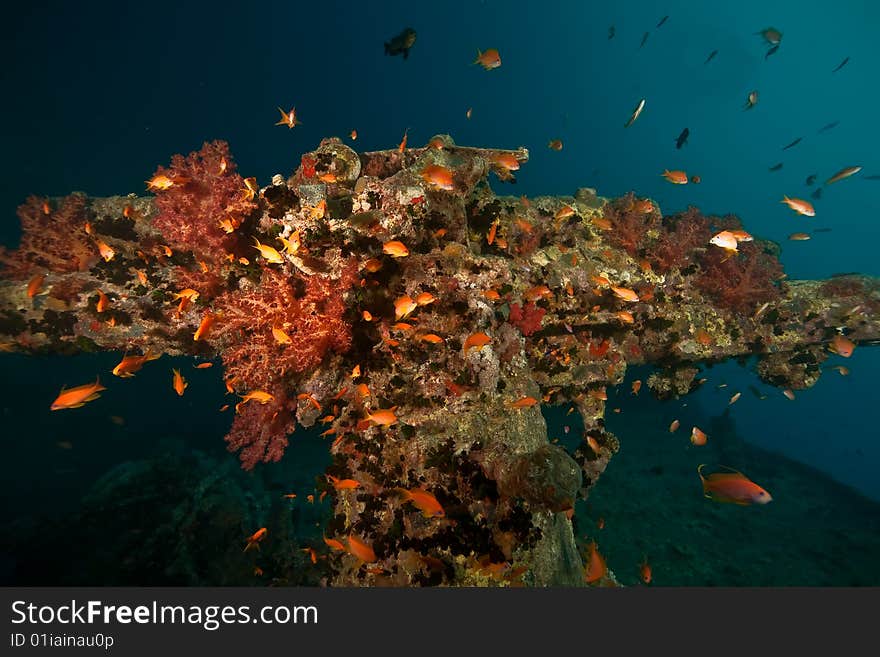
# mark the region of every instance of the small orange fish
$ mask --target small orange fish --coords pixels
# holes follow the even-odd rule
[[[399,320],[403,319],[413,312],[417,308],[417,304],[412,298],[407,295],[404,295],[394,301],[395,313],[395,319],[399,321]]]
[[[111,261],[115,255],[115,250],[104,242],[99,239],[95,241],[100,254],[103,259],[107,262]]]
[[[276,327],[272,327],[271,331],[274,338],[277,344],[286,345],[292,344],[292,340],[288,334],[283,330]]]
[[[425,518],[440,518],[445,517],[445,511],[442,506],[433,494],[427,491],[416,488],[408,490],[404,488],[395,489],[404,497],[405,502],[410,502],[420,510]]]
[[[843,376],[847,376],[850,374],[850,370],[847,367],[840,365],[836,366],[832,367],[834,368],[831,368],[837,370],[840,375]]]
[[[44,214],[48,216],[51,212],[51,208],[50,204],[48,200],[44,200],[41,207]]]
[[[558,221],[572,216],[576,214],[576,210],[569,205],[563,205],[554,215],[554,219]]]
[[[304,548],[300,550],[309,555],[311,561],[313,565],[317,563],[317,553],[313,548],[309,547],[310,548]]]
[[[521,398],[513,402],[509,405],[513,408],[525,408],[533,406],[537,404],[538,400],[531,396],[527,396]]]
[[[638,294],[632,289],[614,286],[611,287],[612,292],[619,298],[625,301],[630,302],[638,302],[639,298]]]
[[[243,551],[245,552],[254,547],[260,549],[259,543],[264,540],[268,532],[267,528],[263,527],[256,531],[256,532],[246,539],[247,543]]]
[[[134,269],[137,277],[141,285],[147,286],[149,281],[148,280],[145,270],[139,269]]]
[[[346,551],[344,544],[340,541],[336,539],[328,538],[324,535],[323,539],[326,545],[333,550],[342,551]]]
[[[314,494],[310,494],[306,496],[306,499],[309,504],[314,504],[315,499]]]
[[[326,476],[335,490],[350,490],[358,488],[361,486],[360,482],[352,479],[340,479],[331,475]]]
[[[54,411],[65,409],[79,408],[86,403],[94,400],[100,397],[100,392],[107,389],[99,383],[99,378],[93,383],[87,384],[68,389],[63,387],[57,397],[50,406],[50,410]]]
[[[754,241],[753,236],[747,232],[743,230],[731,230],[729,234],[733,235],[737,242],[747,242]]]
[[[264,572],[259,566],[255,566],[253,572],[254,576],[261,576],[265,573]]]
[[[700,184],[701,182],[701,176],[697,175],[692,175],[690,179],[690,182],[694,184]]]
[[[390,241],[383,244],[383,253],[396,258],[408,256],[409,252],[408,248],[400,241]]]
[[[358,135],[357,131],[356,129],[352,129],[350,133],[350,137],[353,141],[357,139]]]
[[[795,397],[795,396],[794,392],[790,389],[787,389],[783,390],[783,395],[790,400],[794,401]]]
[[[737,246],[738,242],[735,236],[729,231],[721,231],[712,237],[709,242],[710,244],[718,247],[728,252],[737,252]]]
[[[201,339],[206,337],[208,332],[215,321],[215,315],[206,312],[201,321],[199,326],[195,332],[193,337],[194,341],[198,341]]]
[[[297,495],[298,494],[292,493],[288,493],[290,494],[285,494],[281,496],[283,500],[284,499],[296,499]]]
[[[418,340],[432,344],[441,344],[444,342],[443,338],[435,334],[431,333],[422,334],[417,337]]]
[[[218,220],[218,227],[222,229],[224,233],[229,234],[233,233],[236,229],[236,227],[230,218]]]
[[[631,312],[625,311],[619,311],[614,313],[614,316],[621,321],[625,323],[630,324],[634,323],[634,317]]]
[[[420,173],[421,178],[432,188],[447,191],[454,191],[453,171],[446,167],[434,164],[426,166]]]
[[[584,576],[584,581],[589,584],[594,584],[607,576],[607,565],[604,558],[598,551],[596,542],[594,540],[590,545],[585,567]]]
[[[809,233],[797,232],[789,235],[788,239],[792,241],[806,241],[811,239],[811,235]]]
[[[353,533],[348,538],[348,552],[363,562],[368,563],[374,563],[377,559],[376,555],[371,546],[355,536]]]
[[[640,577],[642,582],[646,585],[652,583],[652,569],[645,556],[641,565],[640,563]]]
[[[30,279],[27,288],[27,296],[30,298],[34,298],[39,292],[42,286],[45,279],[45,274],[37,274]]]
[[[276,399],[272,394],[262,390],[254,390],[244,395],[239,395],[242,399],[242,401],[236,404],[235,411],[239,412],[240,407],[246,403],[252,400],[264,405]]]
[[[372,258],[367,260],[364,264],[363,268],[372,273],[378,272],[382,267],[382,262],[376,258]],[[384,250],[384,244],[383,246],[383,252]]]
[[[550,140],[548,144],[548,148],[557,151],[561,151],[563,147],[562,141],[558,139],[554,140]]]
[[[600,517],[597,521],[597,528],[600,530],[604,529],[605,525],[605,522],[604,517]]]
[[[705,476],[701,473],[706,464],[700,464],[697,469],[703,488],[704,496],[715,501],[740,505],[761,504],[769,503],[772,499],[771,495],[764,489],[750,480],[740,472],[724,466],[720,466],[731,472],[717,473]]]
[[[708,436],[701,430],[697,427],[695,425],[692,429],[691,439],[690,439],[692,444],[699,446],[706,445]]]
[[[146,181],[147,187],[148,190],[157,191],[164,191],[169,189],[176,184],[181,185],[190,182],[188,178],[181,176],[174,176],[173,178],[163,174],[158,174],[153,176],[150,180]]]
[[[334,173],[328,172],[319,175],[318,178],[321,181],[330,184],[337,183],[337,177]]]
[[[172,250],[169,246],[165,245],[160,245],[160,247],[166,257],[170,257],[174,254]]]
[[[295,107],[286,112],[279,107],[278,109],[281,115],[281,119],[274,125],[285,125],[291,129],[297,125],[303,124],[297,119]]]
[[[487,299],[493,301],[497,301],[501,299],[500,295],[495,289],[490,289],[482,291],[482,295]]]
[[[829,350],[843,357],[850,358],[856,346],[856,344],[841,334],[837,333],[832,339],[829,345]]]
[[[539,285],[525,291],[523,294],[523,298],[527,301],[531,302],[535,302],[546,297],[552,297],[553,293],[547,285]]]
[[[662,175],[670,182],[674,184],[688,184],[688,177],[686,172],[678,170],[671,171],[665,169]]]
[[[148,349],[145,354],[140,356],[124,356],[120,363],[115,366],[112,371],[113,374],[122,378],[129,378],[135,375],[133,374],[141,369],[145,362],[160,358],[162,354],[153,355]]]
[[[784,196],[781,202],[786,204],[798,214],[811,217],[815,216],[815,210],[811,203],[802,199],[795,198],[791,198]]]
[[[642,385],[642,381],[637,379],[633,381],[631,389],[631,394],[636,395],[638,395]]]
[[[308,401],[315,409],[320,411],[321,407],[317,401],[311,394],[307,393],[301,393],[297,395],[297,399],[303,399]]]
[[[175,369],[172,369],[173,377],[173,381],[172,386],[179,396],[183,396],[185,390],[189,385],[181,374],[179,370]]]
[[[416,297],[415,301],[418,306],[424,306],[433,303],[437,300],[431,293],[427,292],[423,292]]]
[[[355,389],[358,395],[365,398],[371,396],[370,390],[366,384],[362,383],[357,385]]]
[[[110,304],[109,298],[99,289],[95,291],[97,291],[98,295],[98,300],[96,304],[96,310],[98,313],[102,313],[106,311]]]
[[[365,310],[363,311],[362,312],[362,317],[365,321],[369,322],[372,321],[373,317],[369,311]]]
[[[261,244],[255,236],[254,239],[256,244],[255,247],[268,262],[274,264],[279,264],[284,262],[283,256],[273,247]]]
[[[486,345],[492,341],[491,337],[482,332],[478,332],[469,336],[464,342],[463,349],[466,354],[470,348],[476,348],[478,352]]]
[[[374,412],[367,414],[365,419],[382,426],[386,428],[396,423],[398,419],[394,411],[396,410],[397,406],[394,406],[389,409],[379,409]]]
[[[211,362],[204,362],[194,365],[195,370],[196,369],[205,369],[213,367],[213,363]]]
[[[654,210],[654,206],[653,202],[649,199],[642,199],[635,202],[634,208],[635,210],[644,214],[650,213]]]
[[[489,70],[497,68],[501,66],[501,60],[500,55],[497,49],[491,48],[482,52],[478,49],[476,58],[472,64],[480,64],[485,70]]]
[[[497,220],[492,223],[488,232],[487,233],[487,243],[491,246],[494,242],[496,237],[498,225],[498,221]]]
[[[228,404],[222,405],[219,410],[219,412],[224,412],[229,409],[229,405]]]
[[[520,164],[515,154],[506,152],[502,153],[496,153],[490,157],[491,162],[502,169],[506,171],[518,170],[520,168]]]
[[[407,145],[407,141],[408,129],[406,129],[402,139],[398,147],[398,152],[402,154],[405,150]]]

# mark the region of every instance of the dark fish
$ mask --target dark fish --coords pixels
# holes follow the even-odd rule
[[[817,176],[817,174],[810,174],[806,179],[806,184],[807,186],[811,186],[815,183]]]
[[[818,132],[818,133],[822,133],[830,130],[834,128],[838,125],[839,125],[839,121],[834,121],[832,122],[827,124],[821,128]]]
[[[819,227],[821,228],[816,228],[811,232],[818,233],[825,233],[832,232],[832,228],[828,227]]]
[[[782,148],[783,151],[787,150],[795,146],[802,141],[802,137],[799,137],[789,144]]]
[[[658,28],[660,27],[666,22],[669,17],[668,15],[665,16],[661,18],[656,27]]]
[[[748,388],[752,394],[760,400],[763,400],[767,398],[767,396],[761,393],[755,386],[751,385]]]
[[[765,55],[765,60],[769,58],[769,57],[777,52],[779,48],[779,44],[777,44],[769,49]]]
[[[608,38],[609,40],[613,39],[616,33],[615,26],[611,25],[608,30]]]
[[[831,72],[834,73],[841,69],[847,64],[850,59],[849,55]]]
[[[876,175],[863,176],[863,179],[868,180],[877,181],[875,180],[880,180],[880,175]]]
[[[823,187],[819,187],[811,194],[811,198],[818,200],[822,198],[822,193]]]
[[[704,65],[709,63],[718,53],[717,49],[711,52],[708,56],[704,63]]]
[[[645,32],[641,40],[640,49],[644,46],[648,39],[650,32]]]
[[[781,170],[783,167],[783,163],[781,162],[774,165],[769,168],[769,171],[773,172]]]
[[[686,126],[676,140],[676,148],[680,150],[682,146],[686,144],[689,136],[689,130]]]
[[[394,56],[402,53],[404,60],[408,58],[409,49],[412,47],[416,40],[416,31],[408,27],[388,42],[384,42],[384,51],[386,55]]]

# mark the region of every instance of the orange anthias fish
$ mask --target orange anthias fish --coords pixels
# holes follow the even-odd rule
[[[114,258],[115,254],[115,250],[104,242],[99,239],[95,241],[100,254],[103,259],[108,262]]]
[[[246,545],[243,551],[245,552],[254,547],[260,549],[259,543],[265,538],[268,532],[267,528],[263,527],[256,531],[256,532],[246,539],[247,541]]]
[[[360,560],[366,563],[371,563],[376,561],[377,559],[376,555],[371,546],[370,546],[353,534],[351,534],[348,539],[348,552]]]
[[[110,304],[109,299],[104,292],[99,289],[95,291],[97,291],[98,295],[98,300],[96,304],[96,310],[98,313],[102,313],[106,311]]]
[[[645,584],[650,584],[652,581],[652,569],[650,565],[647,560],[647,557],[643,557],[643,561],[640,565],[640,577],[641,581]]]
[[[173,375],[173,383],[172,381],[173,388],[179,396],[183,396],[185,390],[189,385],[181,374],[179,370],[175,369],[172,369]]]
[[[441,165],[433,164],[425,167],[420,174],[421,178],[431,187],[435,189],[440,189],[446,191],[454,191],[453,171],[450,169]]]
[[[273,337],[277,344],[286,345],[292,344],[292,340],[288,334],[283,330],[273,326],[271,330]]]
[[[390,241],[383,244],[383,253],[395,258],[409,256],[409,249],[400,241]]]
[[[740,505],[761,504],[769,503],[772,499],[771,495],[764,489],[750,480],[740,472],[724,466],[720,466],[731,472],[714,473],[704,477],[702,470],[706,464],[700,464],[697,469],[703,488],[704,496],[715,501]]]
[[[489,70],[497,68],[501,66],[501,60],[500,55],[497,49],[491,48],[483,51],[478,50],[477,56],[473,63],[474,64],[480,64],[485,70]]]
[[[361,486],[360,482],[352,479],[340,479],[331,475],[326,476],[335,490],[350,490],[355,489]]]
[[[639,300],[638,294],[634,291],[630,289],[621,287],[611,286],[612,292],[619,298],[625,301],[632,302],[638,302]]]
[[[344,544],[340,541],[336,539],[328,538],[324,535],[323,539],[326,545],[333,550],[342,551],[346,551]]]
[[[397,406],[394,406],[389,409],[379,409],[372,413],[366,414],[366,419],[378,425],[380,425],[386,428],[397,422],[397,417],[394,411],[396,410]]]
[[[856,344],[841,334],[836,334],[829,344],[829,349],[833,352],[839,355],[847,358],[851,356],[855,348]]]
[[[244,395],[239,395],[242,397],[242,401],[236,404],[235,411],[239,412],[240,407],[246,403],[252,400],[259,402],[261,404],[266,404],[276,399],[272,394],[262,390],[254,390]]]
[[[642,386],[642,381],[640,380],[634,380],[632,384],[631,391],[633,395],[638,395],[640,390]]]
[[[433,494],[427,491],[416,488],[408,490],[404,488],[395,489],[403,496],[405,501],[413,503],[422,513],[425,518],[440,518],[445,517],[445,511],[442,506]]]
[[[141,369],[145,362],[160,358],[161,354],[152,355],[149,350],[144,355],[138,356],[124,356],[122,360],[112,371],[113,374],[122,378],[128,378],[134,376],[134,373]]]
[[[497,153],[490,158],[492,163],[501,168],[508,171],[517,170],[520,168],[520,164],[515,154],[511,153]]]
[[[45,279],[45,274],[37,274],[32,277],[28,284],[27,289],[27,296],[30,298],[34,298],[39,292],[42,286]]]
[[[198,328],[195,332],[193,338],[195,342],[205,337],[213,324],[215,320],[215,316],[210,313],[206,313],[203,317]]]
[[[170,177],[163,174],[158,174],[146,182],[148,190],[157,191],[164,191],[169,189],[175,185],[182,185],[190,181],[189,179],[183,176],[176,176]]]
[[[285,262],[283,256],[273,247],[261,244],[258,239],[254,236],[255,243],[255,247],[269,263],[278,264]]]
[[[398,321],[405,318],[417,308],[417,304],[409,295],[404,295],[394,301],[395,313],[395,319]]]
[[[557,151],[561,151],[563,147],[562,141],[558,139],[552,140],[548,143],[548,148]]]
[[[424,292],[416,296],[415,301],[418,306],[423,306],[431,304],[437,300],[435,296],[429,292]]]
[[[597,583],[607,575],[607,565],[605,559],[599,552],[596,544],[594,540],[590,545],[587,561],[584,573],[584,581],[589,584]]]
[[[99,383],[99,378],[93,383],[87,384],[68,389],[62,388],[59,394],[49,408],[53,411],[65,409],[78,408],[82,406],[86,403],[94,400],[100,397],[100,392],[107,389]]]
[[[482,332],[478,332],[469,336],[464,342],[463,349],[465,353],[471,348],[475,348],[479,351],[492,340],[490,336]]]
[[[678,170],[671,171],[665,169],[662,175],[670,182],[674,184],[688,184],[688,177],[686,172]]]
[[[701,430],[697,427],[695,425],[692,429],[691,440],[692,444],[699,446],[706,445],[708,436]]]
[[[676,419],[672,421],[669,427],[669,433],[673,433],[679,429],[680,425],[680,421]]]
[[[815,210],[811,203],[802,199],[795,198],[791,198],[784,196],[781,202],[786,204],[797,213],[802,215],[811,217],[815,216]]]
[[[213,367],[213,363],[209,361],[205,362],[194,365],[195,370],[196,369],[205,369]]]
[[[538,400],[533,397],[527,396],[510,403],[511,408],[525,408],[533,406],[537,404]]]
[[[738,242],[734,234],[729,231],[721,231],[712,237],[709,242],[710,244],[718,247],[730,253],[737,252],[737,246]]]
[[[274,125],[285,125],[292,129],[294,126],[303,124],[297,119],[295,107],[288,112],[286,112],[279,107],[278,109],[281,115],[281,119]]]
[[[418,340],[432,344],[441,344],[444,342],[443,338],[435,334],[431,333],[423,334],[417,337]]]

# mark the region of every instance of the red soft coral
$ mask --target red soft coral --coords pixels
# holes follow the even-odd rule
[[[639,251],[645,244],[648,231],[660,227],[660,215],[654,208],[649,212],[644,212],[637,201],[634,194],[630,193],[608,203],[603,210],[604,217],[611,222],[612,229],[604,232],[605,239],[614,246],[621,248],[634,257],[639,256]]]
[[[234,380],[236,388],[242,391],[261,390],[272,393],[276,400],[264,406],[252,400],[242,406],[226,439],[230,450],[241,449],[242,466],[249,470],[257,461],[278,461],[287,443],[286,435],[292,431],[294,423],[286,393],[293,385],[292,377],[309,371],[319,366],[328,352],[344,353],[352,343],[351,325],[345,320],[345,293],[357,278],[357,262],[353,258],[343,269],[340,278],[335,280],[319,275],[307,277],[289,275],[278,269],[264,268],[259,287],[225,292],[215,299],[214,306],[218,320],[209,338],[221,353],[228,380]],[[289,339],[280,341],[273,333],[273,328],[280,329]]]
[[[23,229],[19,249],[2,254],[2,262],[5,266],[5,274],[17,278],[25,278],[36,270],[45,269],[58,273],[85,271],[99,260],[98,249],[85,232],[84,224],[90,218],[85,195],[75,193],[61,199],[54,209],[50,200],[31,196],[19,207],[17,213]]]
[[[275,462],[280,460],[288,443],[287,435],[295,430],[295,422],[291,407],[282,387],[272,389],[274,400],[263,405],[253,400],[241,406],[225,439],[230,453],[240,449],[239,457],[244,470],[251,470],[259,462]]]
[[[528,302],[521,309],[518,303],[510,304],[510,311],[508,321],[519,329],[524,336],[530,336],[541,328],[542,319],[546,312],[543,308],[539,307],[533,302]]]
[[[220,221],[228,219],[236,228],[257,205],[247,197],[244,179],[236,172],[226,141],[205,142],[200,151],[191,153],[185,158],[181,155],[173,155],[170,168],[158,167],[156,174],[183,181],[157,193],[155,204],[159,211],[152,224],[174,248],[181,250],[192,250],[199,261],[219,262],[236,241],[235,233],[228,235],[219,225]]]
[[[706,251],[700,261],[701,270],[695,281],[696,287],[712,298],[718,306],[738,312],[746,312],[765,302],[772,301],[780,297],[781,292],[776,283],[782,276],[783,270],[777,258],[764,250],[754,242],[739,243],[739,253],[731,256],[720,249],[714,247]]]
[[[646,256],[656,270],[663,274],[673,268],[682,268],[691,262],[691,256],[695,249],[706,246],[711,238],[710,220],[702,215],[696,207],[690,207],[687,211],[663,218],[663,227],[655,241],[646,250]]]

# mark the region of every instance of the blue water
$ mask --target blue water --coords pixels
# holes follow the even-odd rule
[[[30,193],[57,197],[78,189],[96,196],[144,192],[144,181],[175,153],[187,153],[214,139],[227,140],[241,172],[265,183],[275,173],[289,174],[322,137],[358,132],[359,151],[394,147],[408,129],[409,144],[421,144],[437,133],[450,133],[458,144],[530,148],[531,160],[519,172],[517,185],[495,191],[513,194],[570,194],[585,185],[610,198],[634,190],[657,201],[666,215],[695,204],[708,214],[736,213],[750,232],[780,242],[784,267],[791,278],[820,278],[849,270],[879,276],[875,249],[880,240],[880,182],[864,179],[880,173],[880,142],[876,124],[879,4],[870,2],[741,1],[734,3],[656,2],[506,2],[259,3],[87,3],[31,2],[8,8],[0,25],[2,177],[0,184],[0,243],[14,247],[19,236],[15,208]],[[78,463],[81,487],[115,463],[150,452],[152,441],[183,432],[201,448],[222,450],[226,423],[215,416],[217,399],[193,386],[182,404],[166,393],[165,373],[139,375],[133,398],[105,395],[136,433],[120,431],[97,408],[87,407],[75,418],[47,418],[43,408],[62,382],[74,383],[80,373],[111,368],[116,355],[40,362],[1,355],[4,423],[15,431],[3,441],[15,443],[15,482],[28,479],[45,507],[51,505],[52,491],[70,491],[52,470],[27,472],[65,429],[120,438],[100,459]],[[710,384],[684,402],[708,416],[722,413],[733,390],[745,393],[733,412],[743,439],[813,466],[880,501],[879,452],[875,418],[880,351],[860,347],[849,361],[835,357],[826,364],[846,363],[853,375],[844,378],[830,371],[792,403],[739,365],[727,364],[709,370]],[[784,194],[809,198],[805,177],[817,173],[819,183],[850,164],[863,166],[861,174],[825,189],[814,218],[799,217],[779,202]],[[408,59],[384,56],[382,44],[409,25],[419,34]],[[498,48],[503,66],[490,72],[471,64],[478,49]],[[671,186],[660,175],[667,167],[702,176],[701,185]],[[779,51],[765,60],[767,46],[755,32],[771,25],[784,32]],[[302,125],[292,130],[277,126],[278,108],[295,106]],[[788,233],[830,227],[807,242],[788,242]],[[646,108],[633,127],[622,127],[641,97]],[[770,396],[761,402],[745,391],[753,383]],[[673,141],[686,126],[690,142],[678,151]],[[743,112],[746,95],[757,89],[758,106]],[[196,375],[219,387],[215,368]],[[563,139],[562,152],[548,150],[548,140]],[[819,128],[836,120],[840,125],[819,135]],[[800,136],[804,141],[788,151],[780,149]],[[837,73],[830,72],[847,56],[851,61]]]

